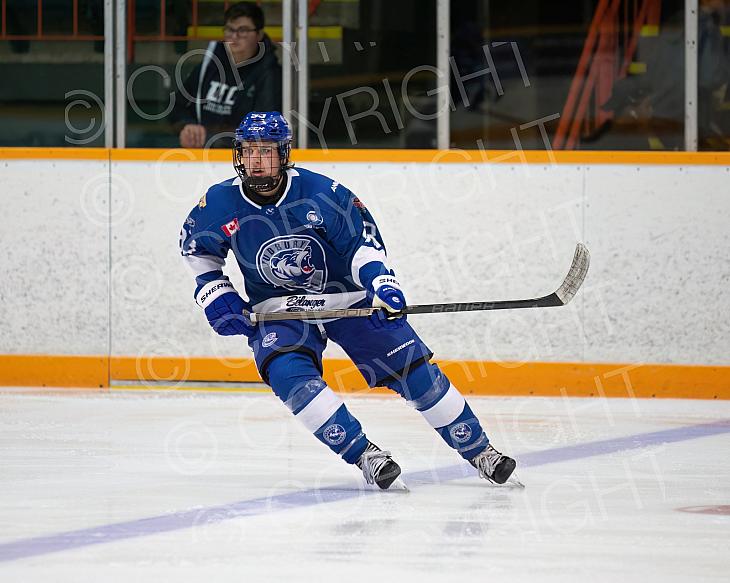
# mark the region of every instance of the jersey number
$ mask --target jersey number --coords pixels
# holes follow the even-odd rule
[[[364,225],[363,236],[365,240],[365,244],[371,245],[373,247],[377,250],[381,250],[383,247],[377,239],[377,228],[375,224],[365,221],[364,220]]]

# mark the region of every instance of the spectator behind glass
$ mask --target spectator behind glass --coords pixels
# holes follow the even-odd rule
[[[210,42],[201,64],[194,69],[178,90],[172,116],[175,131],[179,133],[180,145],[185,148],[220,147],[230,148],[233,132],[240,121],[248,112],[281,110],[281,69],[275,55],[273,43],[264,32],[264,15],[259,6],[250,2],[240,2],[229,7],[224,16],[224,42]]]

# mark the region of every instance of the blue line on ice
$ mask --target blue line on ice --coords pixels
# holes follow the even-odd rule
[[[229,504],[192,510],[36,537],[0,544],[0,562],[15,560],[117,541],[206,525],[231,519],[346,500],[376,491],[330,487],[292,492],[284,494],[241,501]],[[730,433],[730,418],[713,422],[614,438],[523,454],[518,457],[520,469],[580,459],[650,446]],[[403,478],[410,487],[425,486],[466,477],[473,474],[474,470],[464,462],[460,464],[404,474]]]

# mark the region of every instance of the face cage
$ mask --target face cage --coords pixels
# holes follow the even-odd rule
[[[244,161],[243,163],[242,146],[247,140],[239,140],[234,137],[233,144],[233,166],[239,176],[244,184],[249,185],[251,178],[246,172]],[[278,174],[273,181],[277,184],[281,178],[288,169],[294,166],[289,161],[291,146],[291,140],[286,140],[281,142],[276,142],[277,148],[279,154],[280,168]]]

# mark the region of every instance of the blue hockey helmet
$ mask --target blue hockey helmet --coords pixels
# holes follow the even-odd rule
[[[292,132],[288,123],[281,113],[276,111],[269,112],[249,112],[235,131],[233,143],[233,160],[234,167],[244,184],[256,191],[270,190],[276,187],[286,170],[294,165],[289,160],[291,148]],[[265,142],[263,141],[276,143],[280,161],[280,168],[278,177],[255,178],[249,175],[246,170],[243,157],[243,146],[245,142]]]

